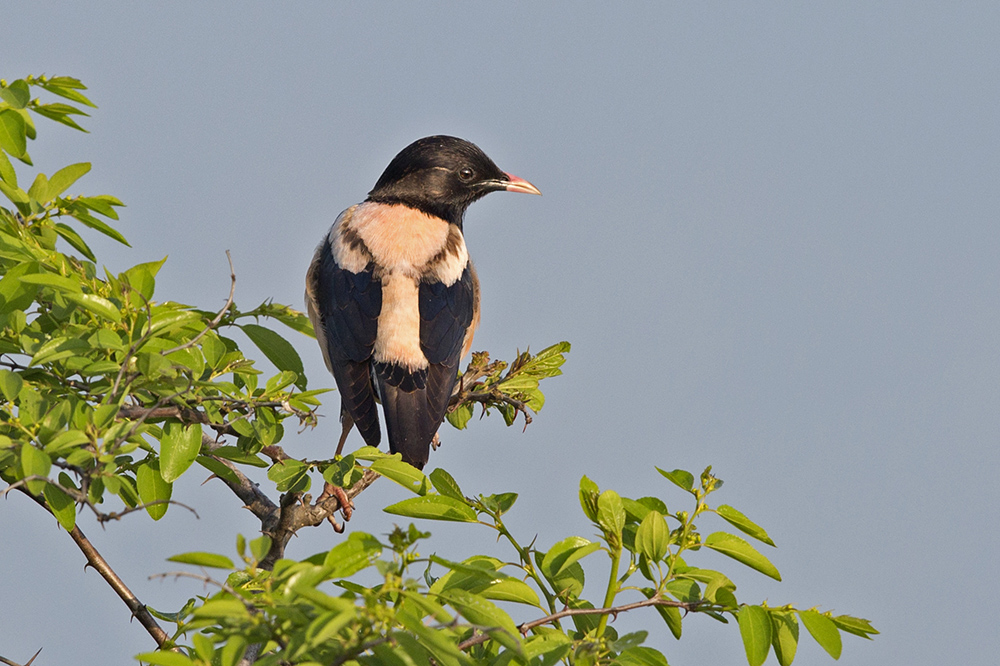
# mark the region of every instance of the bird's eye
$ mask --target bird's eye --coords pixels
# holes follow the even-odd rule
[[[460,170],[459,175],[460,179],[464,181],[470,181],[474,176],[474,172],[470,167],[465,167]]]

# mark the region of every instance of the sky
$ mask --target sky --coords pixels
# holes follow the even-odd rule
[[[1000,5],[985,2],[565,3],[92,2],[6,1],[0,78],[46,73],[80,77],[96,105],[85,135],[41,120],[31,157],[46,174],[79,160],[94,163],[77,190],[116,195],[126,203],[120,226],[132,249],[84,232],[99,259],[114,271],[169,255],[157,283],[157,296],[214,310],[229,294],[227,248],[237,272],[236,303],[248,309],[269,298],[301,308],[305,271],[317,243],[341,210],[363,199],[394,154],[416,138],[444,132],[474,141],[503,169],[535,183],[544,197],[494,194],[470,207],[464,231],[483,286],[483,320],[474,345],[504,359],[566,339],[573,344],[562,376],[543,383],[547,404],[524,433],[495,416],[460,432],[447,427],[428,467],[445,467],[469,494],[514,491],[521,496],[507,523],[515,533],[546,546],[570,535],[593,536],[576,498],[581,475],[629,497],[659,495],[673,511],[685,498],[653,468],[712,469],[726,484],[717,496],[766,528],[779,547],[765,553],[783,574],[781,584],[708,552],[697,562],[733,576],[742,601],[818,607],[869,618],[882,633],[872,642],[845,635],[842,664],[993,664],[1000,647],[995,621],[1000,413],[1000,229],[1000,53],[995,47]],[[53,520],[17,493],[0,503],[0,559],[5,573],[0,614],[0,655],[23,663],[42,646],[36,665],[126,663],[153,643]],[[164,559],[193,549],[233,554],[236,533],[254,536],[259,526],[222,485],[189,472],[173,493],[200,516],[174,508],[159,524],[138,513],[102,529],[85,516],[80,525],[145,604],[170,612],[204,589],[192,581],[148,581],[147,576],[177,568]],[[737,629],[696,616],[676,643],[653,613],[619,617],[619,633],[644,627],[672,664],[745,663]],[[428,523],[431,550],[453,559],[480,551],[511,558],[482,528]],[[397,519],[379,510],[406,492],[383,480],[362,494],[349,529],[385,535]],[[289,432],[282,444],[292,456],[328,458],[339,433],[333,394],[315,431]],[[289,332],[313,387],[333,386],[314,340]],[[329,549],[341,538],[324,528],[304,531],[288,548],[294,558]],[[796,665],[833,663],[803,632]],[[603,580],[606,563],[588,562]]]

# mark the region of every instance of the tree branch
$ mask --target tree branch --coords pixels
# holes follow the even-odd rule
[[[0,662],[9,666],[22,666],[21,664],[12,661],[0,656]],[[40,653],[42,651],[41,647],[23,666],[30,666],[35,659]]]
[[[120,597],[135,617],[155,641],[158,647],[162,649],[172,640],[159,625],[147,609],[122,580],[79,528],[75,526],[69,534],[87,559],[89,565],[97,571]],[[49,512],[49,508],[43,499],[31,493],[25,488],[18,488]]]
[[[170,349],[161,352],[161,355],[166,356],[174,352],[193,347],[207,332],[214,329],[220,322],[225,313],[229,310],[233,303],[236,283],[236,277],[230,251],[226,249],[226,254],[229,264],[230,269],[231,285],[229,294],[226,302],[223,307],[204,329],[188,342]]]
[[[606,608],[582,608],[574,609],[566,608],[559,612],[522,624],[517,627],[521,634],[525,635],[533,628],[556,621],[565,617],[580,615],[611,615],[616,616],[620,613],[644,607],[655,606],[664,606],[675,607],[690,611],[696,610],[704,601],[687,602],[664,599],[658,596],[652,598],[624,605]],[[490,636],[484,633],[475,633],[472,637],[458,644],[458,649],[463,650],[473,646],[481,644],[489,640]]]
[[[288,493],[281,496],[278,505],[272,500],[232,462],[212,454],[213,459],[227,467],[232,475],[218,476],[244,503],[244,507],[250,510],[261,522],[261,532],[272,539],[271,549],[259,565],[262,569],[271,570],[275,562],[283,557],[285,547],[295,532],[304,527],[319,525],[345,508],[335,495],[322,497],[313,504],[309,495],[298,493]],[[345,489],[346,499],[351,500],[374,482],[381,475],[369,469],[351,488]],[[203,434],[203,446],[210,452],[221,445],[217,441]],[[274,456],[284,455],[279,447],[272,447]]]

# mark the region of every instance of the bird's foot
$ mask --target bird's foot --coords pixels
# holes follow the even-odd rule
[[[345,488],[326,482],[323,491],[317,500],[318,503],[328,498],[333,497],[337,499],[339,507],[345,521],[349,521],[352,517],[354,506],[352,500],[346,495]],[[346,527],[337,521],[334,512],[326,517],[337,533],[343,533]]]
[[[436,451],[441,445],[438,433],[435,433],[433,438],[430,443],[432,450]]]

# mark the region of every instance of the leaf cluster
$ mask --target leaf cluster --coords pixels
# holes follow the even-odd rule
[[[65,530],[74,529],[77,506],[89,506],[101,520],[120,516],[99,509],[107,496],[117,496],[127,511],[142,506],[156,519],[168,510],[173,483],[196,462],[214,472],[225,472],[224,460],[267,467],[257,452],[281,440],[289,416],[306,425],[314,423],[319,391],[306,391],[301,361],[292,346],[277,333],[254,322],[267,316],[300,331],[310,330],[307,317],[286,307],[268,303],[242,314],[230,300],[220,314],[155,297],[156,276],[164,261],[139,264],[117,274],[100,269],[79,228],[94,230],[127,245],[125,237],[112,226],[123,203],[110,195],[71,196],[66,193],[91,169],[88,163],[69,165],[48,176],[41,172],[26,191],[21,187],[9,157],[31,164],[26,144],[37,136],[32,113],[81,129],[69,116],[87,114],[69,103],[43,103],[29,94],[33,86],[91,108],[81,83],[68,77],[25,77],[0,88],[0,190],[10,203],[0,210],[0,479],[45,500]],[[225,330],[239,327],[280,371],[266,379]],[[220,446],[203,435],[203,427],[237,438],[234,446]],[[83,257],[62,252],[60,239]]]
[[[600,533],[597,541],[571,535],[543,549],[521,544],[502,521],[518,500],[516,492],[467,497],[455,479],[441,468],[426,475],[394,457],[366,447],[353,456],[415,494],[384,509],[388,513],[406,518],[475,524],[496,532],[509,548],[513,561],[480,554],[459,562],[419,552],[430,534],[413,525],[398,527],[384,540],[358,531],[333,548],[300,561],[280,559],[270,572],[257,566],[268,545],[253,541],[248,554],[241,536],[236,543],[242,566],[219,554],[186,553],[171,560],[225,570],[225,579],[204,578],[217,588],[216,593],[190,600],[180,613],[163,617],[177,623],[174,641],[191,634],[191,643],[183,657],[153,653],[140,656],[157,664],[234,663],[251,642],[264,645],[258,664],[357,664],[441,663],[459,666],[475,663],[505,664],[667,664],[664,654],[644,645],[648,631],[620,635],[606,623],[610,616],[642,608],[652,609],[679,640],[685,616],[705,615],[724,623],[736,618],[751,666],[763,663],[772,648],[781,665],[793,663],[802,621],[810,635],[836,659],[841,653],[841,632],[867,637],[877,633],[867,620],[792,606],[747,605],[736,598],[737,586],[726,574],[685,561],[701,549],[713,550],[770,577],[781,579],[769,560],[739,535],[720,530],[702,538],[695,521],[715,516],[750,539],[774,547],[766,531],[730,505],[709,506],[708,497],[723,484],[706,469],[697,487],[691,474],[682,470],[659,472],[691,495],[692,509],[670,512],[662,499],[650,496],[633,500],[599,488],[585,476],[580,483],[581,508]],[[613,563],[606,597],[600,606],[583,596],[587,570],[604,568],[590,555],[603,551]]]

